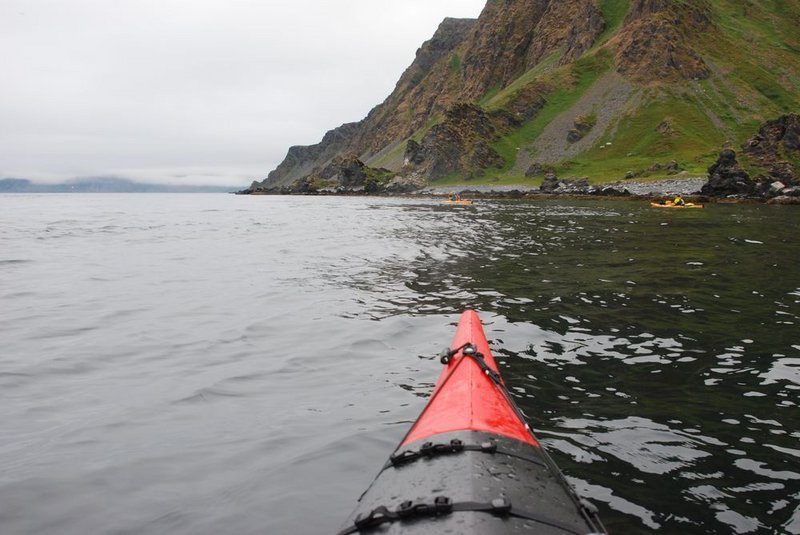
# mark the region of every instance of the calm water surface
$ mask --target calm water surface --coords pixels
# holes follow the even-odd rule
[[[577,489],[595,502],[612,533],[800,533],[800,211],[795,207],[715,205],[701,211],[663,211],[632,202],[481,202],[472,207],[445,207],[432,200],[150,194],[152,195],[0,195],[0,532],[16,534],[191,534],[334,533],[420,410],[440,370],[434,355],[450,341],[460,311],[478,309],[507,382],[539,435]]]

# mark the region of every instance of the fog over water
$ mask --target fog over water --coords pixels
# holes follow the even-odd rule
[[[344,1],[304,0],[259,2],[248,0],[194,0],[190,2],[151,0],[116,0],[108,3],[91,0],[3,0],[0,4],[0,62],[3,66],[0,102],[0,176],[51,182],[85,176],[115,176],[147,182],[245,187],[262,178],[282,161],[290,146],[318,144],[327,130],[361,119],[387,97],[423,42],[431,38],[444,17],[477,18],[486,0],[348,0]]]

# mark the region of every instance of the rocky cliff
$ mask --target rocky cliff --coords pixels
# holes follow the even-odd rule
[[[702,189],[702,193],[717,196],[747,196],[776,197],[781,196],[800,197],[800,115],[790,114],[768,122],[761,127],[758,132],[743,144],[739,156],[742,162],[738,161],[736,152],[730,148],[723,149],[718,159],[708,170],[709,179]]]
[[[477,20],[445,19],[430,40],[424,43],[388,98],[359,122],[345,124],[327,133],[318,145],[290,148],[284,161],[262,181],[252,183],[252,191],[307,187],[311,184],[337,185],[336,180],[319,176],[345,177],[329,168],[342,163],[351,167],[353,158],[380,172],[370,172],[376,188],[386,187],[396,176],[420,181],[488,176],[509,181],[525,180],[526,170],[545,169],[563,174],[575,173],[600,181],[653,173],[704,172],[725,142],[741,144],[765,121],[800,108],[800,36],[795,28],[800,19],[800,3],[739,4],[718,0],[489,0]],[[654,162],[676,160],[674,168],[652,171]]]

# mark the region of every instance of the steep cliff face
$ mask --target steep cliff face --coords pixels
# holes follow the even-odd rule
[[[533,33],[534,37],[526,57],[526,69],[532,68],[549,55],[563,48],[559,64],[566,64],[577,59],[594,45],[595,41],[605,28],[606,24],[601,11],[593,0],[583,0],[574,2],[550,2],[540,21],[536,25]]]
[[[790,114],[767,122],[759,129],[758,133],[743,144],[742,151],[748,162],[757,174],[757,178],[763,182],[779,181],[788,186],[800,185],[800,114]]]
[[[511,0],[507,2],[488,2],[476,24],[464,47],[463,71],[457,97],[465,99],[477,99],[495,85],[504,86],[525,70],[527,52],[533,40],[533,31],[541,19],[549,4],[549,0],[535,0],[527,2],[520,0]]]
[[[501,167],[505,160],[491,147],[491,142],[506,129],[509,123],[507,118],[488,114],[476,105],[462,103],[453,106],[447,111],[444,120],[430,129],[420,144],[409,142],[406,151],[406,166],[417,174],[428,176],[444,176],[470,169],[481,170],[492,167]]]
[[[561,62],[567,62],[579,56],[590,47],[604,25],[601,13],[592,0],[506,0],[498,2],[493,0],[488,2],[478,19],[445,19],[432,38],[421,46],[413,63],[402,75],[394,91],[383,103],[372,110],[364,120],[337,128],[327,134],[321,143],[308,147],[292,147],[283,162],[262,182],[253,184],[253,189],[283,186],[306,176],[339,153],[349,152],[361,155],[362,159],[367,160],[392,144],[403,142],[438,117],[446,119],[450,108],[462,102],[473,102],[492,88],[505,86],[535,65],[544,57],[563,49]],[[428,164],[417,171],[428,177],[442,176],[440,170],[461,171],[460,167],[435,163],[428,158]],[[470,152],[485,156],[465,159],[469,162],[498,162],[497,157],[491,156],[485,145],[477,146],[468,143]],[[428,139],[428,154],[449,154],[450,150],[439,150],[429,146],[432,141],[442,138],[441,131]]]
[[[353,137],[360,129],[360,123],[348,123],[326,133],[321,143],[309,146],[293,146],[289,148],[287,155],[283,161],[275,170],[271,171],[263,182],[253,182],[250,189],[257,190],[271,186],[280,187],[307,177],[319,165],[332,159],[345,150]]]
[[[738,7],[725,0],[489,0],[478,19],[445,19],[431,39],[422,45],[390,96],[360,121],[331,130],[319,144],[290,148],[285,160],[262,182],[255,182],[252,189],[269,189],[299,183],[343,154],[351,154],[372,167],[381,167],[403,176],[433,180],[450,175],[479,176],[485,172],[521,177],[530,166],[545,165],[566,170],[578,167],[593,174],[629,174],[641,166],[648,169],[653,161],[682,160],[683,168],[706,169],[708,155],[725,140],[743,141],[756,123],[800,107],[800,43],[792,20],[800,20],[800,5],[784,3],[777,7],[751,3]]]
[[[447,18],[441,23],[433,37],[418,49],[414,61],[401,76],[392,94],[380,105],[372,109],[366,118],[358,122],[345,124],[328,132],[320,143],[309,146],[294,146],[290,148],[284,161],[261,182],[254,182],[250,188],[256,190],[282,187],[307,177],[316,169],[324,165],[338,155],[347,153],[367,155],[377,151],[396,140],[406,138],[428,121],[440,92],[432,90],[428,86],[439,87],[441,82],[432,83],[426,80],[436,75],[431,71],[442,70],[440,63],[463,42],[474,23],[475,19],[461,19]]]
[[[691,45],[692,36],[700,35],[708,31],[711,25],[711,11],[708,3],[704,0],[695,0],[689,3],[679,3],[668,0],[634,0],[624,26],[615,40],[617,69],[621,73],[642,82],[654,81],[675,81],[707,78],[710,72],[708,67]]]
[[[372,110],[365,120],[362,130],[352,146],[354,151],[369,155],[377,152],[394,141],[408,137],[427,123],[432,116],[443,111],[450,102],[455,82],[453,72],[458,70],[459,57],[456,51],[470,34],[475,23],[474,19],[445,19],[439,27],[432,39],[426,42],[417,52],[414,62],[402,75],[394,91],[383,103]]]

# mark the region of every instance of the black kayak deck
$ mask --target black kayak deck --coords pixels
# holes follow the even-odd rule
[[[590,503],[577,497],[547,454],[538,447],[509,437],[477,431],[458,431],[433,436],[398,449],[360,499],[357,508],[348,519],[339,535],[352,533],[409,534],[501,534],[584,535],[605,532]]]

